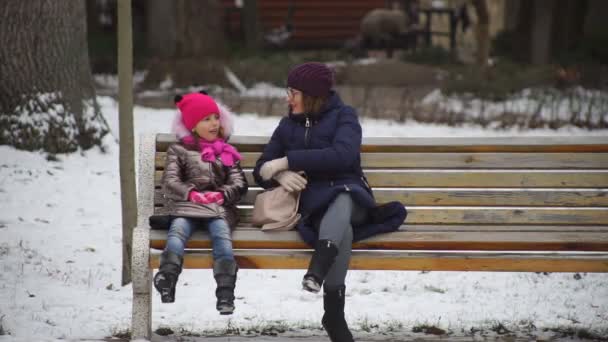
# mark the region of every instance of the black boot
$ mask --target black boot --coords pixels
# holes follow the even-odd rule
[[[319,292],[323,282],[338,253],[338,249],[336,245],[329,240],[318,240],[316,246],[315,250],[311,259],[308,270],[303,279],[302,284],[304,290],[315,293]]]
[[[161,295],[161,299],[162,303],[173,303],[175,300],[175,290],[178,278],[182,270],[183,257],[171,251],[165,250],[161,255],[160,266],[158,271],[154,278],[154,286]]]
[[[327,332],[329,337],[332,342],[354,342],[353,337],[349,329],[344,316],[345,296],[345,286],[344,285],[334,290],[330,290],[324,289],[324,310],[325,312],[322,319],[322,324]]]
[[[232,314],[235,308],[234,303],[234,291],[238,266],[234,260],[221,259],[214,262],[213,268],[214,276],[217,284],[216,293],[217,301],[216,308],[222,316]]]

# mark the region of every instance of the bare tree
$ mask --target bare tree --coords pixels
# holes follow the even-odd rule
[[[486,67],[488,62],[489,57],[490,45],[490,36],[489,32],[490,22],[490,16],[486,0],[473,0],[473,5],[476,11],[477,19],[476,35],[477,41],[477,55],[476,53],[477,64],[481,67]]]
[[[244,31],[245,39],[246,43],[249,48],[255,49],[260,47],[261,41],[260,25],[258,11],[257,0],[244,0],[243,14]]]
[[[0,143],[28,150],[42,150],[52,153],[69,152],[101,145],[102,137],[108,133],[108,127],[96,102],[89,62],[86,35],[86,13],[84,0],[39,0],[35,1],[3,0],[0,5],[0,79]]]
[[[175,0],[171,1],[161,0],[150,0],[147,5],[147,28],[148,32],[147,39],[149,51],[154,57],[171,58],[223,57],[225,50],[225,41],[222,17],[222,8],[219,0],[208,0],[204,1],[192,0]]]
[[[554,17],[553,13],[556,4],[556,0],[536,0],[532,2],[531,7],[533,8],[534,18],[531,29],[531,62],[535,64],[545,64],[549,61],[551,54],[551,41]]]

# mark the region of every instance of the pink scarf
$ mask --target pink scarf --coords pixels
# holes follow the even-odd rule
[[[219,156],[223,165],[230,167],[234,165],[237,160],[242,160],[241,156],[233,146],[227,143],[223,139],[219,138],[213,141],[207,141],[203,139],[199,139],[199,146],[201,153],[201,160],[208,162],[212,162],[216,160],[217,156]],[[187,144],[195,144],[195,139],[191,136],[187,136],[181,140]]]

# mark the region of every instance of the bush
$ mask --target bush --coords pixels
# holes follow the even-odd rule
[[[403,60],[407,62],[430,65],[440,65],[459,64],[459,61],[447,50],[442,47],[438,46],[431,46],[429,47],[425,47],[419,48],[414,51],[407,53],[403,56]]]
[[[506,99],[511,95],[523,89],[553,84],[555,80],[555,71],[553,66],[528,66],[519,64],[507,60],[500,61],[495,65],[485,70],[479,68],[475,66],[467,66],[452,68],[449,77],[442,90],[447,94],[463,94],[468,93],[480,98],[496,101],[501,101]]]

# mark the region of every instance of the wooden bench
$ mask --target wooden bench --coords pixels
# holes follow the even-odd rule
[[[375,237],[355,244],[351,265],[353,270],[405,270],[555,272],[608,272],[608,137],[519,137],[511,138],[364,138],[362,163],[378,202],[400,200],[408,209],[408,216],[400,231]],[[149,337],[151,326],[151,271],[159,265],[158,253],[150,254],[151,249],[161,251],[165,245],[167,231],[149,230],[148,217],[153,213],[163,213],[164,203],[158,186],[164,167],[165,151],[174,140],[171,135],[142,138],[140,149],[138,227],[134,230],[133,251],[133,310],[132,333],[134,337]],[[268,137],[234,137],[231,141],[244,155],[243,165],[251,188],[240,206],[242,222],[232,237],[239,268],[300,269],[307,267],[311,252],[294,231],[265,233],[248,224],[255,195],[260,192],[252,177],[251,169],[267,141]],[[209,239],[205,232],[197,232],[189,243],[184,268],[210,268],[212,264]]]

